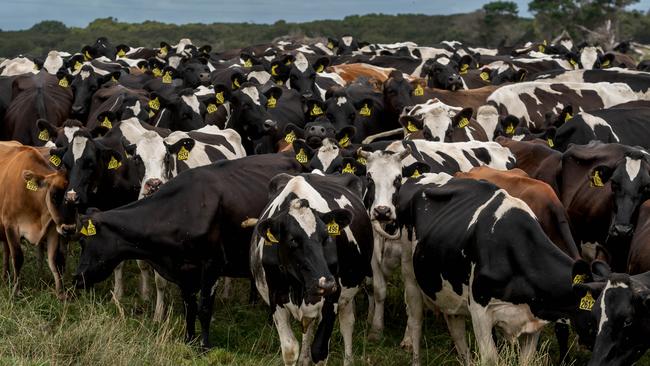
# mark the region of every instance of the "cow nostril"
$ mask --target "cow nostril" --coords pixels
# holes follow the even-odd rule
[[[277,122],[270,120],[268,120],[264,122],[264,128],[267,130],[275,129],[277,125]]]

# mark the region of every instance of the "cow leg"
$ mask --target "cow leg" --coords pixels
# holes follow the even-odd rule
[[[5,232],[12,260],[13,272],[13,293],[17,294],[19,290],[19,277],[20,271],[22,267],[24,259],[22,250],[20,246],[20,237],[18,233],[13,230],[9,228]]]
[[[10,255],[11,257],[9,246],[7,241],[6,240],[2,242],[3,246],[3,273],[2,275],[3,279],[8,281],[10,276]]]
[[[299,359],[302,366],[307,366],[311,365],[312,361],[311,352],[311,345],[313,341],[316,328],[319,322],[317,319],[304,317],[302,319],[302,327],[303,329],[301,346]]]
[[[407,328],[401,346],[407,349],[412,346],[413,354],[413,365],[419,365],[420,343],[422,331],[423,311],[423,300],[420,288],[417,284],[414,273],[412,255],[412,243],[408,242],[403,248],[401,256],[401,261],[402,275],[405,288],[404,292],[407,314],[408,318],[407,323]]]
[[[155,271],[154,272],[154,276],[156,287],[156,305],[153,319],[155,322],[159,322],[163,319],[165,312],[165,295],[168,284],[168,281],[166,280]]]
[[[373,286],[374,308],[371,329],[368,335],[368,340],[372,341],[376,341],[380,339],[384,328],[384,304],[386,296],[386,282],[383,271],[382,272],[381,260],[383,249],[384,239],[375,234],[374,243],[374,248],[371,262],[371,266],[373,274]]]
[[[114,271],[114,284],[113,297],[116,301],[120,301],[122,298],[124,293],[123,272],[124,262],[120,262],[122,263],[118,264]]]
[[[469,347],[467,341],[465,327],[465,317],[461,315],[451,315],[445,314],[445,319],[451,336],[454,342],[455,347],[458,353],[461,357],[465,365],[470,365],[470,352]]]
[[[186,342],[191,342],[195,337],[195,324],[197,312],[196,293],[192,291],[185,288],[181,288],[182,296],[184,302],[185,308],[186,334]]]
[[[220,298],[226,300],[231,298],[232,278],[230,277],[222,277],[223,289]]]
[[[366,277],[365,282],[365,287],[367,295],[368,300],[367,323],[367,324],[372,325],[372,323],[374,315],[375,305],[373,285],[373,278],[371,277]]]
[[[203,269],[202,284],[200,295],[199,320],[201,325],[202,345],[205,349],[210,347],[209,335],[210,327],[210,322],[212,317],[215,295],[217,277],[212,267],[208,265]]]
[[[276,309],[272,316],[280,339],[282,354],[285,366],[295,366],[298,359],[299,346],[291,328],[289,312],[284,308],[276,305]]]
[[[48,231],[47,236],[47,251],[48,265],[52,273],[55,283],[55,290],[58,298],[62,300],[66,297],[63,291],[63,288],[61,272],[59,272],[59,267],[57,263],[57,259],[59,256],[59,250],[58,246],[59,242],[59,236],[55,228],[51,227]]]
[[[555,334],[558,342],[559,352],[559,360],[558,365],[564,360],[568,353],[569,331],[569,325],[564,323],[556,322],[555,325]]]
[[[488,309],[473,301],[473,297],[470,292],[469,311],[471,315],[473,329],[477,342],[481,359],[481,364],[496,364],[498,359],[498,354],[494,340],[492,335],[493,321],[491,314]]]
[[[537,331],[539,332],[522,334],[519,338],[520,346],[520,365],[525,366],[530,365],[532,362],[535,354],[538,341],[541,331]]]
[[[151,268],[149,264],[145,261],[137,260],[137,264],[140,270],[140,294],[143,301],[148,301],[150,297],[150,272]]]
[[[353,359],[352,340],[355,321],[354,306],[354,298],[358,291],[358,287],[349,288],[343,287],[338,302],[338,310],[340,331],[343,337],[345,354],[344,362],[344,366],[352,365]]]

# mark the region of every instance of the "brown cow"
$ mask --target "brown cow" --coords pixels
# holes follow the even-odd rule
[[[20,244],[22,238],[38,246],[42,241],[46,242],[49,267],[54,277],[56,291],[59,296],[63,295],[61,271],[57,263],[59,234],[75,233],[75,224],[64,224],[63,211],[63,198],[67,183],[65,172],[54,169],[38,150],[32,147],[22,145],[14,141],[0,143],[0,181],[3,188],[0,192],[0,239],[5,247],[4,266],[5,276],[9,270],[9,254],[12,260],[14,289],[18,288],[19,273],[23,262],[23,256]]]
[[[562,154],[548,147],[548,145],[544,140],[524,141],[517,141],[501,136],[494,140],[503,146],[508,148],[516,157],[516,162],[515,167],[520,169],[527,173],[530,177],[544,182],[551,186],[558,195],[559,193],[557,178],[561,171]]]
[[[382,83],[387,80],[391,72],[396,70],[392,68],[385,68],[363,63],[353,63],[349,64],[344,64],[331,66],[327,68],[327,72],[332,72],[338,74],[348,84],[354,82],[360,77],[364,77],[371,80],[374,79]]]
[[[650,200],[647,200],[640,206],[636,227],[630,246],[628,259],[627,272],[632,275],[650,271]]]
[[[485,180],[492,183],[505,190],[511,195],[522,200],[531,208],[545,233],[558,247],[574,259],[581,258],[577,247],[571,234],[566,211],[555,192],[548,184],[530,177],[521,169],[514,169],[506,171],[501,171],[486,167],[477,167],[467,172],[460,172],[455,174],[456,177],[461,178],[480,180]]]

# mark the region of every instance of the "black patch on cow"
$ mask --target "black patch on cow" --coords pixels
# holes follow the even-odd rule
[[[483,165],[488,165],[492,162],[492,158],[489,152],[486,148],[472,148],[471,150],[473,151],[475,156],[482,162],[485,164]]]

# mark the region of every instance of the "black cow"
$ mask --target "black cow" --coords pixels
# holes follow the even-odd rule
[[[214,301],[213,287],[217,279],[222,276],[249,278],[249,246],[245,244],[251,238],[251,229],[242,228],[241,223],[248,218],[258,216],[267,202],[268,194],[267,186],[270,178],[281,172],[300,172],[301,166],[291,155],[263,155],[222,162],[186,171],[160,188],[154,195],[114,210],[94,213],[81,217],[82,250],[75,278],[78,285],[86,287],[106,279],[120,262],[129,259],[146,260],[166,279],[179,285],[186,307],[186,333],[188,342],[195,337],[195,322],[197,313],[196,294],[199,290],[201,299],[198,311],[201,328],[203,347],[209,347],[209,327]]]
[[[116,83],[120,76],[119,72],[108,73],[104,75],[98,75],[90,65],[84,65],[74,77],[66,73],[66,77],[71,78],[71,86],[74,97],[74,101],[71,108],[71,114],[76,118],[82,120],[86,120],[89,112],[93,95],[104,84],[112,81]],[[62,76],[62,70],[57,75],[60,79]]]
[[[327,359],[329,341],[337,312],[339,316],[341,331],[345,345],[345,366],[352,362],[352,335],[354,327],[354,297],[365,278],[371,276],[370,260],[372,255],[372,230],[368,216],[361,200],[361,181],[353,175],[327,176],[304,174],[295,177],[284,174],[275,177],[270,184],[270,202],[263,211],[251,242],[251,269],[261,296],[270,307],[281,342],[284,364],[294,364],[298,359],[298,344],[293,335],[289,321],[292,314],[303,326],[303,345],[309,345],[311,350],[302,348],[301,357],[303,363],[311,360],[316,363]]]

